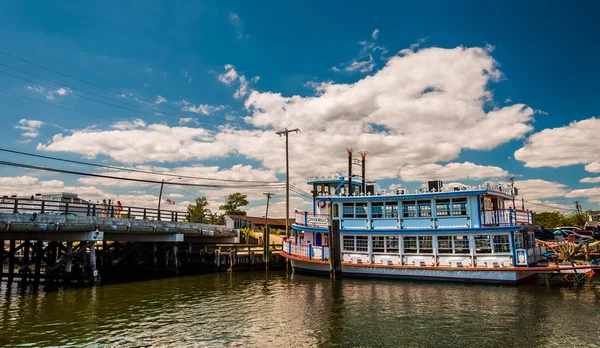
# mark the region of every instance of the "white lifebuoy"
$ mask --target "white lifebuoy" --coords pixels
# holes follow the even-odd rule
[[[326,202],[322,200],[323,201],[319,201],[318,204],[319,208],[324,208],[326,206]]]

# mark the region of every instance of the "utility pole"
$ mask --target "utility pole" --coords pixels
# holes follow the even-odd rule
[[[271,193],[264,193],[265,196],[267,196],[267,201],[265,219],[265,229],[263,235],[263,254],[265,259],[265,263],[268,264],[269,261],[270,263],[269,241],[268,219],[268,214],[269,204],[270,198],[275,194]]]
[[[582,222],[581,211],[581,207],[578,200],[574,202],[576,208],[578,220],[579,220],[578,223],[580,223]],[[583,222],[581,227],[583,227],[585,226],[585,222]],[[577,227],[579,227],[578,225]]]
[[[511,183],[511,191],[513,207],[513,210],[516,210],[515,198],[515,194],[514,181],[515,176],[511,176],[511,178],[509,179]]]
[[[285,135],[286,141],[285,139],[286,151],[286,237],[290,238],[289,227],[289,166],[288,145],[289,141],[288,136],[291,131],[297,133],[301,130],[297,128],[289,130],[286,127],[285,130],[276,132],[276,134],[280,136]]]
[[[162,196],[163,189],[165,182],[168,182],[175,179],[183,179],[180,177],[178,178],[173,178],[166,181],[163,179],[161,180],[161,184],[159,196],[157,214],[157,220],[161,221],[161,212],[160,212]]]
[[[161,184],[160,190],[158,203],[157,216],[157,220],[161,221],[161,215],[160,211],[162,196],[163,188],[165,181],[166,180],[162,179]]]

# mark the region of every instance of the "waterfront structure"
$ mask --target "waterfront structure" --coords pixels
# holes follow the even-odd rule
[[[282,255],[290,259],[294,270],[315,273],[329,273],[331,251],[328,245],[333,233],[340,233],[341,266],[343,274],[365,276],[484,282],[519,283],[539,273],[568,272],[582,273],[596,267],[588,265],[549,265],[545,257],[546,249],[536,243],[531,211],[514,209],[511,205],[514,201],[513,188],[499,185],[444,187],[440,181],[432,181],[424,188],[413,190],[399,189],[392,192],[381,191],[376,184],[365,182],[363,169],[363,181],[336,176],[313,178],[307,182],[313,187],[313,211],[296,211],[296,218],[292,228],[296,235],[284,241]],[[332,223],[340,228],[338,232],[331,228]]]

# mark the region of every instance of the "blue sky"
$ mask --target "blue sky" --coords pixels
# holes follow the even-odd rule
[[[487,181],[505,181],[512,174],[521,182],[523,197],[540,210],[555,203],[560,209],[571,209],[576,199],[587,209],[598,209],[600,190],[596,182],[598,157],[597,86],[600,70],[596,63],[598,30],[593,17],[600,5],[591,1],[574,4],[552,1],[486,3],[474,2],[401,2],[369,7],[365,2],[249,2],[245,1],[157,2],[24,2],[0,3],[0,51],[125,94],[121,96],[0,53],[0,70],[35,82],[30,82],[0,73],[0,90],[87,113],[82,115],[0,92],[2,123],[8,131],[0,142],[2,147],[68,158],[128,166],[154,166],[178,172],[205,174],[223,178],[282,180],[283,142],[272,133],[287,124],[303,129],[303,133],[291,135],[294,181],[300,187],[311,169],[317,174],[343,170],[346,160],[345,145],[371,151],[372,173],[386,189],[392,182],[416,189],[427,176],[437,176],[448,182],[475,184]],[[28,190],[74,188],[94,199],[105,196],[152,201],[157,188],[138,193],[137,188],[2,167],[3,191],[12,193],[25,176],[39,179],[26,181]],[[495,110],[506,110],[498,129],[453,119],[456,107],[472,110],[460,115],[485,119]],[[443,86],[424,107],[406,96],[412,78],[415,86]],[[89,92],[138,106],[136,112],[101,104],[74,95]],[[481,140],[441,140],[426,127],[445,127],[444,139],[455,134],[459,139],[463,123]],[[178,127],[189,133],[182,138],[172,135],[150,145],[143,141]],[[205,192],[172,191],[172,197],[182,204]],[[2,154],[0,159],[65,167],[56,163]],[[379,105],[353,104],[352,93],[371,95]],[[452,101],[459,87],[477,86],[458,105]],[[251,205],[256,213],[263,210],[262,192],[254,191]],[[285,98],[295,96],[282,116],[277,94]],[[343,120],[351,118],[348,129],[359,122],[369,129],[347,130]],[[49,90],[38,77],[60,83]],[[223,195],[212,191],[209,196],[217,206]],[[335,86],[357,86],[353,92],[340,92]],[[409,153],[390,151],[391,144],[406,148]],[[389,141],[375,141],[377,135],[387,132]],[[275,213],[283,212],[279,190]],[[419,114],[419,122],[411,122],[411,109]],[[233,130],[225,131],[216,128],[230,122]],[[395,76],[398,81],[388,86],[386,76]],[[390,107],[396,98],[406,102]],[[424,143],[413,148],[402,144]],[[9,67],[37,75],[32,77]],[[160,124],[165,128],[149,129]]]

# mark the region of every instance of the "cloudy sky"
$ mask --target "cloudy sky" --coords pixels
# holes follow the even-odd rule
[[[568,213],[579,200],[585,209],[600,209],[600,128],[598,92],[599,75],[596,15],[600,5],[590,2],[529,1],[489,5],[476,2],[401,2],[372,7],[363,2],[249,2],[245,1],[153,2],[24,2],[0,3],[0,118],[4,131],[0,147],[69,159],[180,175],[233,180],[277,182],[285,179],[285,142],[274,133],[285,128],[299,128],[301,133],[290,135],[291,181],[307,192],[307,177],[345,172],[347,168],[346,146],[368,151],[367,174],[384,188],[403,186],[413,190],[429,179],[470,184],[506,181],[513,174],[527,207],[540,211],[556,208]],[[0,194],[25,194],[55,191],[75,192],[86,199],[119,198],[125,205],[154,206],[158,202],[158,186],[35,171],[2,166],[0,170]],[[216,189],[167,185],[164,194],[183,209],[194,198],[205,194],[215,210],[230,192],[240,191],[250,196],[250,215],[264,215],[265,191],[276,193],[272,215],[285,215],[282,186]],[[157,175],[123,171],[118,172],[0,152],[0,160],[74,170],[157,180]],[[292,207],[306,208],[307,202],[300,196],[292,197]],[[185,178],[170,181],[208,184],[214,182]]]

